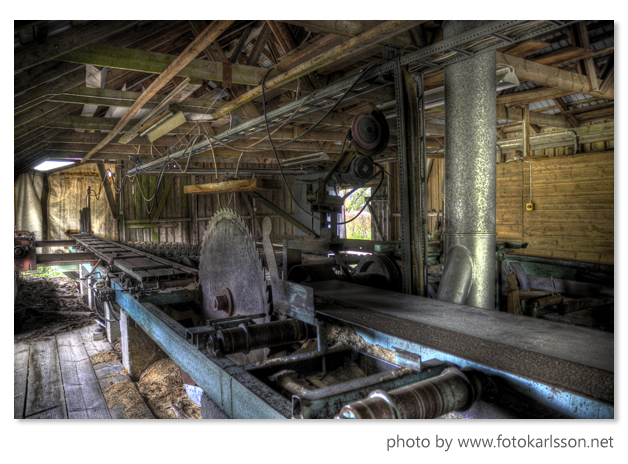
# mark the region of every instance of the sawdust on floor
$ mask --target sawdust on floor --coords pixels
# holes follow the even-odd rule
[[[389,362],[394,363],[395,359],[395,353],[392,351],[377,345],[372,345],[365,342],[349,325],[335,325],[327,324],[327,332],[328,344],[334,347],[343,346],[347,346],[359,351]]]
[[[110,350],[109,351],[101,352],[94,355],[90,357],[90,362],[91,360],[92,365],[95,365],[108,362],[116,361],[121,362],[121,356],[116,351]]]
[[[104,390],[103,393],[108,406],[112,410],[117,409],[122,410],[125,419],[152,419],[153,417],[143,400],[134,383],[128,379],[114,384]]]
[[[154,363],[143,372],[137,385],[140,392],[144,399],[156,418],[161,419],[175,419],[177,418],[171,407],[165,405],[169,402],[193,419],[201,419],[201,408],[197,405],[187,396],[179,368],[171,358],[164,358]]]

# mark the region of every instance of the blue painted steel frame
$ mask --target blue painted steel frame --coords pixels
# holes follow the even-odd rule
[[[116,292],[116,301],[138,325],[141,329],[145,331],[166,354],[198,384],[210,398],[232,418],[253,418],[282,419],[291,417],[291,402],[250,374],[227,359],[212,359],[185,340],[185,328],[165,314],[151,303],[139,303],[130,293],[120,291],[120,285],[114,284]]]
[[[242,368],[226,359],[211,359],[185,340],[185,328],[150,303],[140,303],[132,296],[125,292],[114,282],[116,293],[116,301],[141,328],[207,393],[209,397],[232,418],[291,418],[291,406],[290,401],[278,394]],[[460,367],[471,367],[488,375],[497,376],[507,381],[513,389],[548,407],[573,418],[585,418],[614,419],[614,406],[603,403],[565,391],[558,390],[549,386],[525,378],[486,367],[449,354],[398,338],[356,326],[353,329],[367,342],[389,349],[397,348],[414,353],[425,359],[437,359],[454,364]],[[92,266],[88,264],[85,267],[90,271]]]
[[[425,359],[436,359],[454,364],[460,368],[471,367],[488,375],[502,378],[516,391],[540,403],[569,417],[587,419],[614,419],[614,406],[545,385],[522,377],[497,370],[430,348],[392,336],[357,326],[353,326],[354,330],[368,343],[378,345],[391,350],[395,347],[418,355]]]

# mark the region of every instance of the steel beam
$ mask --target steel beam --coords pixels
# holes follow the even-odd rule
[[[289,401],[239,366],[227,359],[212,359],[185,340],[185,328],[180,324],[169,317],[155,306],[149,303],[141,304],[127,292],[123,292],[119,284],[115,283],[116,301],[138,325],[182,370],[186,372],[223,411],[233,418],[251,419],[255,418],[276,419],[290,418],[291,414],[291,405]]]

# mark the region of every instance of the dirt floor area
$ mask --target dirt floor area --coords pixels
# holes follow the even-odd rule
[[[93,323],[94,314],[90,312],[89,308],[83,301],[78,289],[76,281],[65,277],[38,277],[26,275],[21,275],[18,281],[18,294],[14,302],[14,343],[23,342],[29,343],[47,338],[63,332],[70,331]]]

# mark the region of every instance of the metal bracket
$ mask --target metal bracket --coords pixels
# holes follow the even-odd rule
[[[222,63],[223,76],[222,83],[222,87],[225,89],[230,88],[232,85],[232,63],[227,61]]]
[[[414,370],[417,372],[421,372],[422,369],[421,356],[409,352],[395,347],[393,347],[395,354],[395,364],[401,367],[406,367]]]
[[[97,288],[95,289],[94,290],[94,294],[96,299],[101,302],[106,302],[115,301],[115,290],[110,288]]]
[[[299,284],[279,279],[272,280],[273,309],[276,313],[289,316],[311,325],[317,325],[317,320],[315,316],[313,289]]]

